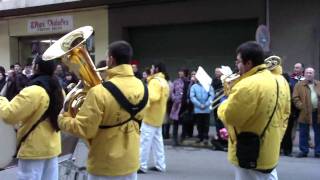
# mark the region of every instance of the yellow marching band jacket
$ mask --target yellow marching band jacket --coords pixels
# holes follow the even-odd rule
[[[261,142],[259,156],[257,162],[257,169],[262,170],[267,170],[275,168],[278,162],[281,141],[286,129],[288,120],[290,113],[290,91],[288,83],[282,75],[282,70],[280,66],[271,72],[266,69],[266,65],[261,65],[255,67],[241,76],[241,80],[232,88],[229,97],[222,103],[218,109],[218,116],[223,121],[227,128],[229,133],[228,152],[228,160],[234,165],[238,166],[238,160],[236,154],[236,145],[237,141],[235,129],[236,129],[237,133],[244,132],[252,132],[261,135],[268,122],[276,103],[277,90],[276,89],[276,80],[278,81],[279,89],[279,95],[278,104],[275,112],[270,124],[266,130],[265,134]]]
[[[102,176],[112,176],[127,175],[139,170],[139,127],[137,123],[132,121],[118,127],[106,129],[99,129],[99,125],[115,125],[131,116],[122,109],[113,96],[101,84],[91,88],[88,92],[86,100],[75,118],[70,117],[68,113],[60,114],[58,119],[61,130],[68,132],[87,141],[89,146],[89,151],[87,167],[89,173]],[[257,69],[265,65],[261,65],[246,73],[238,83],[233,87],[229,97],[218,109],[219,116],[228,128],[230,136],[228,158],[233,164],[237,165],[236,150],[236,137],[232,127],[236,127],[238,132],[245,131],[260,133],[264,127],[275,104],[275,79],[278,80],[280,88],[279,105],[270,126],[266,132],[265,137],[260,149],[260,155],[258,161],[258,169],[269,169],[276,166],[279,156],[280,143],[285,130],[290,111],[290,93],[289,86],[281,75],[281,69],[272,73],[266,69],[257,73]],[[0,117],[8,124],[20,124],[17,136],[18,141],[42,115],[49,106],[49,98],[46,92],[42,87],[34,85],[25,88],[10,102],[4,97],[0,97]],[[57,156],[61,153],[61,147],[60,132],[54,131],[48,121],[42,121],[22,145],[18,153],[18,158],[25,159],[46,159]],[[137,119],[143,119],[145,123],[157,127],[162,125],[165,114],[167,100],[169,96],[169,86],[162,73],[158,73],[148,78],[149,100],[148,105],[136,115]],[[141,81],[135,78],[130,65],[121,65],[107,70],[108,80],[115,84],[132,104],[137,104],[144,96],[144,87]],[[259,98],[260,93],[269,98]]]

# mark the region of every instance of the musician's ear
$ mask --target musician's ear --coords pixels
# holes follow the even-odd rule
[[[246,61],[245,65],[250,68],[250,69],[254,67],[253,64],[252,60],[247,60],[249,61]]]
[[[108,56],[107,61],[107,66],[110,67],[114,67],[116,65],[115,60],[113,57],[114,56]]]
[[[113,56],[109,56],[110,64],[112,66],[116,66],[117,64],[116,60]]]

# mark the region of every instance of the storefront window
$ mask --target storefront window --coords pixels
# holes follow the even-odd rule
[[[13,63],[18,62],[23,65],[31,64],[35,56],[39,54],[43,54],[46,50],[48,48],[59,39],[62,35],[56,35],[54,36],[31,37],[22,37],[18,38],[19,44],[18,46],[19,50],[19,59],[15,60],[12,61],[15,62]],[[94,39],[94,35],[93,35],[88,38],[88,39],[85,44],[91,57],[93,62],[95,62],[95,54]]]

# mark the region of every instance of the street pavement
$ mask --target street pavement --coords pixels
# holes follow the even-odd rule
[[[227,152],[215,151],[207,149],[184,147],[178,147],[166,146],[166,151],[167,171],[164,173],[154,172],[150,171],[146,174],[139,175],[139,180],[230,180],[234,179],[234,168],[227,160]],[[277,168],[279,180],[320,180],[320,159],[316,159],[311,156],[307,158],[300,159],[293,157],[281,157]],[[150,163],[150,167],[152,167],[154,163]]]
[[[163,173],[151,171],[148,171],[147,174],[138,174],[138,180],[230,180],[234,179],[234,170],[227,160],[227,152],[208,150],[210,149],[187,147],[173,147],[169,145],[165,147],[167,167],[167,171]],[[292,157],[281,157],[277,168],[278,174],[280,180],[320,180],[320,159],[316,159],[311,156],[307,158],[300,159]],[[0,172],[0,180],[15,180],[17,171],[16,168],[12,168]],[[86,149],[82,143],[75,154],[77,159],[75,163],[80,166],[84,164]],[[75,171],[66,172],[66,169],[60,168],[62,174],[70,173],[68,175],[59,177],[61,180],[68,179],[74,179]],[[81,180],[86,173],[78,175],[78,179]],[[153,161],[151,156],[149,166],[153,167]]]
[[[148,171],[147,174],[138,174],[138,180],[230,180],[234,179],[234,168],[227,160],[227,152],[215,151],[206,148],[184,147],[178,146],[177,148],[170,145],[166,145],[165,148],[167,168],[167,171],[163,173],[158,172]],[[293,157],[281,157],[277,168],[278,174],[280,180],[320,180],[320,159],[313,158],[313,154],[311,151],[310,157],[301,159]],[[73,166],[68,163],[60,164],[60,180],[78,179],[79,180],[85,179],[86,172],[82,170],[79,174],[75,169],[78,167],[84,166],[87,152],[86,146],[82,143],[79,143],[74,154],[75,164],[78,166]],[[16,180],[17,167],[14,167],[0,172],[0,180]],[[70,156],[60,157],[60,161],[70,162],[72,161],[63,161],[66,159],[70,159]],[[149,166],[152,167],[154,163],[151,156]],[[296,153],[299,151],[295,145],[294,152]],[[79,178],[75,178],[76,175]]]

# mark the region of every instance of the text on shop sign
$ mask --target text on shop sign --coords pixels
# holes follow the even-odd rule
[[[57,17],[40,18],[36,19],[28,20],[28,32],[32,33],[41,32],[59,32],[68,31],[73,29],[73,17],[71,16],[55,16]]]

